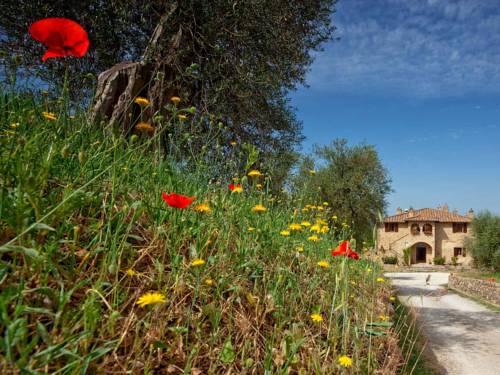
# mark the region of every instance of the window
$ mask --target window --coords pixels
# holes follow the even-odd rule
[[[385,232],[398,232],[398,223],[385,223]]]
[[[428,235],[432,235],[432,225],[428,223],[427,223],[423,225],[423,230],[424,234]]]
[[[467,223],[453,223],[453,233],[467,233]]]
[[[420,228],[418,224],[412,224],[411,227],[411,233],[414,235],[418,235],[420,232]]]
[[[457,257],[461,255],[461,256],[465,257],[466,255],[465,248],[455,247],[454,250],[454,256]]]

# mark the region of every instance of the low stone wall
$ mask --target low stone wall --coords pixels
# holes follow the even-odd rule
[[[458,290],[467,294],[481,298],[493,304],[500,306],[500,283],[477,279],[461,277],[454,273],[450,274],[448,284],[449,288]]]

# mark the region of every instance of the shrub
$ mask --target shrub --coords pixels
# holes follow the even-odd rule
[[[406,266],[410,266],[411,262],[411,248],[407,248],[403,250],[403,261]]]
[[[458,264],[458,258],[457,256],[453,256],[452,258],[451,256],[451,262],[453,266],[457,266]]]
[[[434,262],[435,265],[444,265],[445,263],[445,257],[435,257],[433,262]]]
[[[500,255],[496,255],[500,252],[500,216],[499,216],[486,211],[478,214],[474,219],[472,223],[472,226],[474,234],[474,239],[468,244],[475,262],[479,267],[486,268],[493,268],[497,271],[500,271]]]
[[[384,264],[398,264],[398,260],[397,256],[386,256],[381,258]]]

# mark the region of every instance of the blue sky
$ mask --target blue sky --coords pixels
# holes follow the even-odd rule
[[[313,144],[324,144],[335,138],[347,138],[351,144],[363,142],[375,145],[383,162],[390,174],[394,191],[390,196],[388,212],[393,213],[397,207],[434,207],[444,203],[462,213],[472,207],[476,212],[486,208],[500,214],[500,3],[496,0],[340,0],[332,19],[337,28],[335,35],[338,39],[325,44],[324,51],[315,54],[315,60],[307,77],[308,87],[301,87],[291,95],[292,103],[297,109],[298,118],[303,121],[305,138],[302,151],[309,152]]]

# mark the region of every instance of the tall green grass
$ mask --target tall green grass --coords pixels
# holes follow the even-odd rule
[[[166,373],[310,374],[395,372],[404,360],[397,347],[387,303],[390,291],[385,281],[377,281],[382,270],[362,253],[362,259],[332,258],[329,251],[341,241],[350,238],[352,229],[332,218],[336,210],[319,202],[306,202],[300,197],[272,196],[272,175],[256,179],[245,175],[255,162],[255,149],[248,145],[227,145],[219,143],[225,128],[218,124],[208,134],[206,151],[190,154],[190,135],[199,124],[178,121],[178,112],[193,113],[192,109],[171,108],[172,118],[157,120],[155,134],[124,138],[117,130],[88,123],[82,110],[70,116],[63,102],[2,93],[0,107],[0,371],[31,373]],[[325,221],[330,229],[316,243],[307,239],[312,234],[307,226],[287,236],[280,235],[291,223]],[[162,190],[197,197],[193,205],[185,210],[170,208],[161,199]],[[136,304],[139,297],[150,290],[165,294],[167,302],[141,307]],[[236,177],[245,190],[241,194],[229,192],[231,177]],[[212,213],[195,212],[192,207],[206,202]],[[352,358],[352,367],[342,367],[338,361],[341,356]],[[245,157],[247,162],[240,165],[231,159],[232,152]],[[251,210],[258,203],[268,210],[258,215]],[[199,258],[206,262],[202,267],[193,267],[190,262]],[[52,111],[58,119],[50,121],[41,112]],[[310,315],[319,312],[324,320],[314,323]],[[318,267],[319,260],[328,260],[330,268]]]

